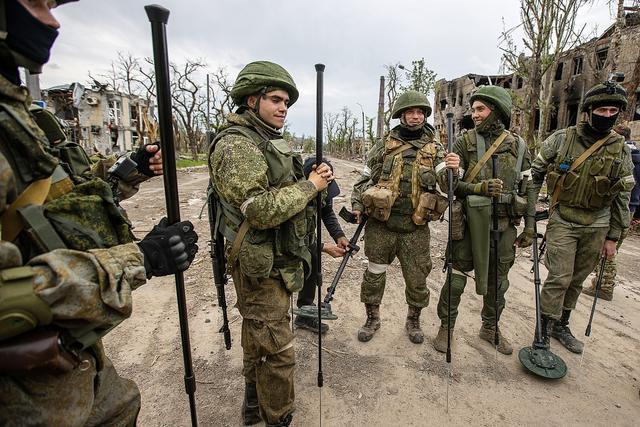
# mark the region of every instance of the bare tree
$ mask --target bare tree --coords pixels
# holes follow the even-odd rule
[[[177,130],[184,133],[189,148],[193,159],[197,159],[199,145],[202,143],[203,135],[200,129],[202,117],[197,114],[201,109],[201,105],[203,101],[200,95],[200,89],[201,85],[198,81],[198,74],[206,65],[199,60],[187,59],[181,67],[175,64],[170,64],[172,74],[171,89],[173,104],[173,110],[177,120]]]
[[[536,110],[540,111],[541,121],[545,125],[540,127],[541,135],[546,129],[546,125],[551,109],[551,79],[545,86],[543,79],[548,70],[554,70],[560,53],[573,48],[580,42],[585,26],[576,29],[576,18],[581,8],[588,3],[588,0],[521,0],[520,9],[521,24],[502,32],[500,48],[503,53],[503,60],[506,66],[526,80],[525,95],[523,109],[525,116],[523,135],[530,149],[534,149],[536,144],[535,126],[536,118]],[[513,39],[514,32],[521,27],[524,33],[522,40],[524,51],[520,49]]]
[[[230,95],[233,83],[224,67],[220,67],[215,72],[208,74],[214,78],[210,80],[209,91],[209,118],[206,120],[213,131],[217,133],[224,122],[225,118],[232,110],[234,105]],[[200,109],[200,114],[206,117],[207,111],[207,98],[205,92]]]

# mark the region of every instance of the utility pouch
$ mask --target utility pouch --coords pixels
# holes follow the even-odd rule
[[[513,194],[511,198],[511,202],[508,206],[508,212],[509,216],[513,219],[520,218],[526,214],[527,208],[527,201],[526,197],[521,196],[517,194]]]
[[[425,192],[420,195],[418,204],[412,216],[414,224],[419,225],[423,225],[427,222],[440,219],[448,207],[448,199],[440,194]]]
[[[366,190],[362,196],[362,201],[365,208],[365,213],[369,216],[385,223],[388,220],[391,213],[391,209],[397,196],[392,190],[376,185]]]
[[[66,350],[63,344],[63,337],[61,331],[53,329],[46,329],[40,328],[20,335],[11,339],[0,342],[0,375],[7,375],[16,376],[34,373],[60,374],[68,372],[80,365],[80,359],[76,355]]]
[[[463,239],[466,225],[465,215],[462,202],[458,200],[454,200],[452,203],[452,215],[451,219],[452,223],[452,230],[451,228],[452,236],[452,240],[458,241]]]
[[[274,261],[274,253],[273,242],[270,236],[269,230],[260,230],[250,229],[243,240],[238,255],[241,270],[244,275],[253,278],[268,278],[272,269]]]
[[[552,171],[547,174],[547,194],[551,195],[554,191],[557,184],[559,177],[560,179],[560,174],[554,171]]]

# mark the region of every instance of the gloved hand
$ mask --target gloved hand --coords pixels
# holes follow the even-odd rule
[[[535,234],[533,229],[529,228],[525,228],[521,234],[517,237],[515,242],[516,246],[521,247],[527,247],[531,246],[535,237]]]
[[[162,174],[162,161],[159,143],[150,144],[146,144],[139,147],[137,151],[131,154],[130,158],[137,163],[136,169],[141,173],[147,176],[151,177]],[[154,170],[149,166],[154,165]]]
[[[473,190],[474,194],[490,197],[498,197],[501,193],[503,188],[503,184],[502,180],[495,178],[497,179],[492,179],[484,180],[474,185]]]
[[[193,224],[189,221],[184,221],[169,225],[167,218],[163,218],[158,225],[155,226],[138,244],[144,255],[145,269],[147,273],[147,278],[154,276],[161,276],[174,274],[178,271],[184,271],[189,267],[195,256],[198,250],[196,243],[199,238],[194,230]]]

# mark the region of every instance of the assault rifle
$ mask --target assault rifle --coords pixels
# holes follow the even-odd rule
[[[208,189],[208,196],[207,200],[209,221],[211,237],[210,244],[210,253],[218,302],[218,304],[222,311],[223,319],[223,323],[219,333],[223,333],[226,349],[231,350],[231,337],[229,325],[225,290],[225,286],[228,282],[228,278],[226,272],[226,261],[224,251],[224,239],[220,231],[216,226],[218,220],[216,208],[216,200],[214,192],[210,181]]]

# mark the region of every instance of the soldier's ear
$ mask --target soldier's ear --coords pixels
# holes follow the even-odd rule
[[[247,98],[247,106],[251,108],[251,109],[255,109],[255,108],[259,95],[249,95]]]

